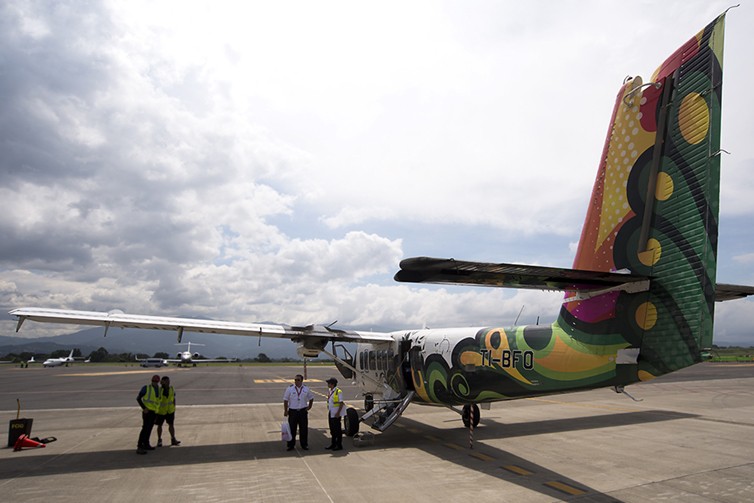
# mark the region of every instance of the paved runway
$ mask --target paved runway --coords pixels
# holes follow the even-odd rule
[[[56,436],[58,440],[44,448],[15,452],[7,448],[0,450],[0,493],[5,501],[64,501],[89,497],[114,501],[287,501],[338,502],[365,501],[692,501],[754,501],[754,365],[704,364],[628,389],[641,402],[604,390],[492,404],[473,435],[473,449],[469,448],[470,435],[452,410],[411,405],[392,429],[376,435],[373,446],[356,447],[345,441],[346,451],[334,454],[322,449],[328,442],[323,398],[315,407],[310,420],[310,451],[286,452],[279,438],[282,390],[300,367],[200,367],[188,369],[150,369],[84,366],[48,369],[0,368],[0,417],[9,420],[16,417],[16,397],[21,399],[23,417],[34,417],[32,436]],[[134,453],[141,418],[134,395],[153,373],[169,373],[176,386],[179,400],[176,427],[182,446],[157,449],[142,457]],[[322,394],[326,377],[337,374],[334,368],[308,368],[311,387]],[[355,387],[343,386],[347,397],[360,406]]]

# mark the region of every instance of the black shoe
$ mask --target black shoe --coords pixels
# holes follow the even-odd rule
[[[142,455],[147,454],[147,452],[146,450],[142,448],[138,448],[136,452],[137,454],[141,454]]]
[[[293,446],[288,446],[286,450],[288,451],[292,451],[294,448]]]
[[[301,446],[302,450],[309,450],[308,446],[302,446],[302,448]]]
[[[326,450],[330,450],[334,448],[333,446],[329,446],[325,447]]]
[[[149,450],[155,450],[155,447],[151,446],[152,445],[148,445],[144,447],[144,449]]]
[[[339,451],[344,449],[341,447],[335,447],[331,449],[334,451]]]
[[[171,446],[177,446],[181,444],[181,442],[175,438],[171,440]]]

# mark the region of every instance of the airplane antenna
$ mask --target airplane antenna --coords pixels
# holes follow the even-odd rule
[[[516,326],[520,317],[524,309],[525,305],[522,305],[522,306],[515,320],[513,325]]]

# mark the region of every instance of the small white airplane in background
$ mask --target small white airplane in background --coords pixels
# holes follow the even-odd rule
[[[73,356],[74,350],[71,351],[68,357],[56,358],[49,358],[43,362],[43,367],[67,366],[70,362],[71,365],[75,361]],[[32,357],[32,360],[30,360],[30,363],[35,363]]]
[[[202,358],[201,354],[197,352],[193,353],[191,351],[191,342],[175,345],[187,345],[187,351],[178,352],[175,359],[166,359],[165,362],[178,364],[178,366],[185,365],[189,365],[196,366],[197,363],[225,363],[235,361],[235,359],[208,359]],[[203,346],[203,344],[193,343],[194,346]]]

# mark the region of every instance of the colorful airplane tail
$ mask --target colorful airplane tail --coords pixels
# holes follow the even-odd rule
[[[637,293],[614,291],[586,299],[564,302],[558,324],[575,339],[586,344],[629,346],[618,366],[631,374],[622,377],[644,380],[699,362],[703,349],[711,347],[715,297],[719,195],[719,158],[724,20],[724,13],[681,47],[658,68],[650,82],[644,83],[639,77],[626,79],[618,94],[573,269],[609,272],[626,271],[651,278],[648,291]]]

